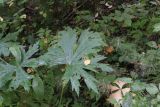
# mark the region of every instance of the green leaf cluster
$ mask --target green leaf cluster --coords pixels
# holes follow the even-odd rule
[[[105,72],[109,72],[114,71],[106,64],[102,64],[98,62],[105,59],[105,57],[103,56],[97,55],[101,48],[104,44],[101,38],[101,34],[97,33],[98,32],[93,32],[86,30],[81,31],[80,33],[73,29],[69,28],[68,28],[64,31],[59,32],[59,38],[60,38],[58,43],[54,45],[49,48],[47,53],[40,57],[41,60],[46,61],[44,62],[50,66],[61,65],[65,65],[65,69],[64,74],[62,78],[63,84],[63,86],[67,86],[65,85],[70,81],[72,88],[73,91],[74,89],[79,96],[80,89],[79,89],[81,85],[80,84],[80,80],[82,80],[83,79],[89,89],[91,89],[95,92],[98,93],[97,84],[96,86],[97,81],[94,76],[93,76],[88,72],[91,71],[98,72],[97,69],[98,68]],[[84,60],[85,62],[85,58],[90,58],[88,59],[92,62],[90,64],[86,65],[85,66]]]

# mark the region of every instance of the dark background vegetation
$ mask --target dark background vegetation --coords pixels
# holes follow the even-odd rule
[[[110,73],[103,73],[100,75],[92,73],[98,81],[104,81],[96,85],[99,89],[99,94],[87,89],[87,88],[82,79],[81,82],[80,93],[79,97],[71,88],[70,83],[64,88],[63,96],[61,99],[62,89],[62,82],[63,70],[65,65],[48,68],[47,66],[41,66],[34,69],[30,67],[24,67],[24,71],[30,74],[40,77],[40,85],[38,88],[44,88],[44,95],[37,97],[33,89],[27,92],[21,86],[16,89],[11,91],[6,87],[9,85],[9,81],[2,88],[0,83],[0,107],[110,107],[114,106],[115,102],[110,102],[107,100],[110,94],[110,93],[106,85],[111,83],[118,78],[122,78],[125,80],[132,80],[132,82],[127,82],[131,88],[130,94],[126,97],[124,97],[125,101],[119,106],[126,107],[160,107],[160,94],[159,90],[160,74],[160,32],[160,0],[1,0],[0,13],[0,53],[2,61],[4,60],[10,63],[14,63],[13,58],[8,49],[14,44],[23,46],[24,50],[28,50],[30,45],[32,45],[39,41],[39,50],[31,57],[35,58],[39,57],[48,51],[47,50],[52,44],[57,43],[58,32],[64,30],[67,26],[77,30],[78,34],[83,29],[88,29],[95,32],[99,32],[103,34],[101,37],[104,41],[106,46],[98,53],[107,57],[102,63],[107,64],[115,70]],[[0,67],[0,74],[1,76],[3,71]],[[0,77],[0,81],[5,80],[0,76]],[[133,97],[131,94],[133,93],[137,95]]]

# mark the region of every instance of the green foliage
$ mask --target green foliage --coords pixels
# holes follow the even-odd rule
[[[59,32],[60,38],[59,42],[49,48],[48,52],[41,57],[41,60],[43,60],[48,64],[51,66],[59,65],[61,64],[65,64],[66,66],[64,75],[62,79],[63,80],[63,84],[64,86],[70,81],[72,86],[72,90],[75,90],[78,95],[79,95],[80,80],[81,78],[82,77],[88,88],[93,90],[97,93],[99,92],[95,83],[97,81],[93,76],[89,74],[86,70],[96,71],[95,67],[96,68],[101,68],[101,70],[109,72],[113,70],[107,65],[99,63],[98,62],[106,58],[102,56],[97,56],[97,53],[102,45],[103,47],[103,42],[101,38],[99,33],[90,32],[87,30],[81,31],[80,37],[78,39],[78,33],[74,30],[70,28],[67,28],[66,31],[63,31]],[[87,65],[84,64],[84,61],[86,57],[90,57],[89,56],[91,57],[91,64]]]
[[[40,98],[44,96],[44,85],[42,79],[40,77],[36,76],[33,80],[32,83],[32,87],[37,97],[38,96]]]
[[[105,107],[112,106],[133,107],[160,107],[160,89],[159,85],[160,79],[159,71],[160,67],[160,16],[160,2],[157,0],[125,0],[105,1],[95,0],[91,1],[59,0],[0,0],[0,107],[88,107]],[[120,102],[115,99],[112,101],[108,100],[113,93],[109,86],[115,84],[116,80],[122,82],[121,92],[124,88],[128,88],[131,90],[126,94],[122,93],[122,98]]]
[[[17,37],[21,30],[16,32],[10,33],[8,33],[5,37],[3,33],[1,33],[0,38],[0,55],[3,56],[1,55],[5,56],[8,56],[10,52],[9,49],[9,47],[17,43],[15,42],[17,39]]]
[[[26,67],[36,67],[38,66],[38,62],[37,60],[33,58],[29,59],[34,53],[38,51],[37,48],[38,50],[38,44],[35,44],[32,48],[31,46],[27,52],[23,51],[25,50],[21,48],[20,47],[15,45],[16,46],[10,47],[11,54],[12,53],[16,60],[16,61],[12,63],[14,64],[10,64],[6,62],[3,59],[2,61],[0,67],[1,65],[1,88],[3,88],[10,80],[9,87],[11,89],[16,89],[20,86],[23,86],[26,91],[29,91],[30,90],[30,86],[31,82],[29,81],[34,77],[31,75],[27,74],[23,68]]]
[[[157,24],[154,25],[154,32],[158,32],[160,30],[160,26],[158,22]]]

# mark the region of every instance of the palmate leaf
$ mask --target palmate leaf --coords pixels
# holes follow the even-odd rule
[[[95,60],[92,65],[92,63],[88,65],[84,65],[83,61],[83,57],[84,58],[89,55],[93,56],[95,56],[99,50],[100,50],[104,43],[103,42],[101,38],[99,33],[92,32],[87,30],[83,30],[80,34],[74,30],[70,28],[67,28],[67,29],[58,33],[60,35],[60,39],[58,43],[54,45],[49,48],[47,53],[40,57],[40,61],[41,60],[45,61],[45,63],[51,66],[53,66],[63,64],[67,65],[66,68],[64,75],[62,78],[64,87],[68,82],[71,82],[72,88],[72,90],[75,90],[78,95],[80,90],[79,87],[81,86],[79,80],[82,78],[86,84],[88,88],[93,90],[94,92],[98,93],[98,90],[96,84],[97,80],[85,70],[87,69],[91,71],[96,71],[96,68],[100,68],[103,70],[107,71],[111,71],[112,70],[109,66],[104,64],[100,64],[99,61],[104,59],[106,57],[97,57],[97,59],[94,57],[92,58]],[[98,64],[100,65],[95,65]],[[104,68],[106,67],[107,69]]]
[[[31,79],[33,79],[33,75],[28,74],[24,69],[24,67],[34,68],[39,66],[39,61],[35,58],[31,58],[38,50],[38,43],[36,43],[36,44],[29,48],[27,52],[25,52],[25,51],[21,46],[17,46],[15,45],[9,48],[9,49],[14,57],[15,57],[16,63],[16,64],[13,63],[12,65],[4,61],[2,62],[4,63],[0,62],[0,88],[4,88],[2,87],[5,86],[8,82],[9,84],[9,88],[12,89],[16,89],[20,86],[24,87],[25,90],[28,91],[30,90],[31,83]]]
[[[82,32],[79,39],[76,31],[70,28],[69,28],[65,31],[59,32],[60,37],[61,35],[61,40],[60,38],[59,43],[49,48],[47,53],[43,56],[40,58],[47,62],[50,66],[61,64],[67,64],[76,63],[84,57],[92,53],[92,54],[97,52],[98,48],[96,48],[102,46],[103,43],[99,33],[90,32],[87,30],[82,31]]]

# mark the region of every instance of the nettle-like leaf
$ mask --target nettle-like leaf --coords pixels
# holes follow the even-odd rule
[[[140,55],[137,50],[137,48],[135,44],[129,43],[120,43],[117,49],[118,51],[119,56],[120,54],[119,61],[122,62],[134,62],[140,59],[141,56]]]
[[[66,66],[64,75],[62,79],[63,80],[63,84],[64,86],[69,82],[71,82],[72,88],[73,91],[74,89],[79,96],[79,87],[81,86],[79,81],[82,77],[88,88],[93,90],[94,92],[98,93],[98,90],[96,84],[97,80],[90,74],[86,71],[93,71],[97,72],[97,68],[99,68],[103,71],[107,71],[108,72],[112,71],[112,68],[109,67],[108,64],[103,64],[98,62],[105,59],[105,57],[103,56],[97,55],[97,52],[100,51],[100,50],[104,43],[103,42],[101,38],[99,33],[95,32],[92,32],[87,30],[83,30],[80,34],[73,29],[69,28],[68,28],[64,31],[59,32],[60,38],[59,42],[49,48],[47,53],[42,56],[41,57],[40,59],[50,66],[60,65],[61,64],[65,64]],[[84,62],[85,58],[91,56],[87,63],[89,64],[86,64]]]
[[[20,86],[25,87],[23,88],[27,91],[29,91],[31,85],[31,81],[30,81],[33,77],[33,75],[29,75],[24,69],[24,66],[26,69],[26,67],[30,68],[34,68],[39,66],[38,60],[34,59],[36,58],[31,58],[38,50],[38,43],[34,45],[32,46],[34,47],[30,47],[26,53],[25,50],[19,46],[16,45],[9,48],[9,49],[14,57],[15,57],[16,63],[10,64],[2,60],[4,62],[0,62],[0,88],[2,88],[8,83],[9,83],[9,87],[15,89],[16,89]]]
[[[115,20],[119,22],[123,22],[123,25],[126,27],[130,27],[132,24],[132,19],[135,17],[129,13],[128,8],[125,8],[124,12],[123,12],[116,10],[114,14],[112,14],[113,16],[112,15],[113,19],[114,20]]]

